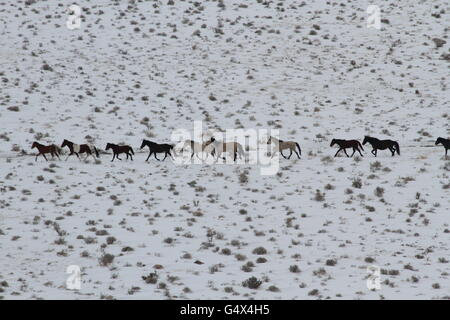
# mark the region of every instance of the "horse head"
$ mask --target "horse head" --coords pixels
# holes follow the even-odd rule
[[[141,150],[144,146],[145,148],[145,146],[148,141],[144,139],[142,142],[141,146],[140,147]]]
[[[62,142],[61,148],[66,147],[64,146],[69,146],[69,142],[70,143],[68,140],[64,139],[63,144]]]
[[[370,137],[369,136],[365,136],[363,141],[362,145],[364,145],[369,141]]]
[[[37,149],[37,142],[33,142],[32,147],[31,145],[31,149],[35,148],[36,147]]]
[[[112,147],[111,143],[107,143],[105,150],[109,150],[111,147],[112,149]]]
[[[442,143],[443,139],[442,137],[438,137],[435,143],[435,145],[439,145],[437,144]]]
[[[336,139],[332,139],[330,146],[331,147],[336,143]]]

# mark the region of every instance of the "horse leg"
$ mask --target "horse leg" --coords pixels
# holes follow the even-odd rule
[[[353,156],[356,151],[355,147],[354,149],[353,147],[353,152],[351,156],[349,157],[353,157]]]
[[[162,160],[158,159],[156,154],[158,153],[154,152],[154,156],[156,160],[160,161]]]
[[[41,153],[40,152],[36,155],[35,162],[36,162],[38,157]]]
[[[299,160],[300,158],[301,160],[300,156],[296,150],[293,151],[296,153],[296,154]]]
[[[336,153],[334,157],[337,157],[338,153],[343,149],[341,148],[339,148]]]
[[[284,155],[282,151],[282,150],[279,151],[280,153],[283,157],[283,158],[287,159]]]
[[[145,159],[146,163],[149,159],[152,153],[151,150],[146,160]]]
[[[348,157],[350,156],[348,155],[345,148],[343,149],[345,154],[346,154],[347,158]]]
[[[42,153],[42,156],[46,159],[44,160],[48,161],[44,153]]]
[[[65,161],[67,161],[70,156],[74,154],[73,152],[72,152],[67,155],[69,156],[67,156]]]
[[[56,156],[57,156],[58,160],[61,160],[57,152],[55,152]]]
[[[81,162],[81,159],[78,153],[75,152],[75,154],[78,158]]]
[[[377,149],[373,149],[371,152],[376,158],[377,155]]]
[[[360,148],[355,149],[358,151],[361,157],[363,157],[363,155],[359,149]]]
[[[292,150],[290,148],[290,154],[287,158],[287,160],[288,158],[289,160],[292,155]]]
[[[129,153],[129,155],[132,162],[133,160],[133,158],[131,153]],[[128,154],[127,155],[128,157]]]
[[[113,157],[111,161],[112,163],[114,160],[116,155],[117,154],[113,153]]]

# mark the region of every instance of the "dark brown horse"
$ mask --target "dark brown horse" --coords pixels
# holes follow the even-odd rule
[[[85,159],[85,161],[90,154],[95,160],[94,151],[98,159],[99,155],[98,151],[95,146],[87,144],[83,144],[79,145],[65,139],[62,144],[61,147],[62,148],[66,146],[69,148],[70,152],[66,159],[67,162],[68,157],[74,154],[81,160],[79,154],[83,153],[87,154]]]
[[[133,158],[132,155],[134,155],[134,151],[133,150],[130,146],[124,145],[118,145],[110,143],[107,143],[105,151],[106,150],[112,149],[113,153],[113,157],[111,161],[112,162],[113,162],[115,158],[116,158],[120,160],[123,160],[119,158],[119,154],[124,153],[126,154],[128,160],[129,156],[133,162]]]
[[[443,144],[442,145],[444,146],[445,150],[445,157],[447,157],[447,152],[450,148],[450,139],[446,139],[441,137],[438,137],[435,143],[435,145]]]
[[[36,148],[37,148],[39,152],[36,156],[35,161],[37,161],[38,156],[41,155],[45,158],[46,161],[48,161],[45,155],[45,153],[50,153],[53,159],[55,155],[56,155],[60,161],[58,150],[59,151],[60,151],[58,147],[55,145],[50,145],[46,146],[39,143],[35,141],[36,142],[33,142],[31,149]]]
[[[157,158],[156,154],[159,153],[165,153],[165,156],[163,160],[164,161],[168,155],[173,158],[173,157],[170,151],[174,149],[174,146],[170,144],[160,144],[147,140],[144,139],[141,145],[140,149],[145,148],[143,147],[148,146],[150,152],[146,160],[147,162],[148,160],[153,153],[156,160],[160,161],[162,161],[161,160]]]
[[[377,154],[377,150],[382,150],[389,149],[391,152],[393,157],[394,156],[396,151],[400,156],[400,148],[398,142],[391,140],[380,140],[376,138],[368,136],[365,136],[365,137],[362,144],[364,145],[368,142],[372,145],[373,149],[371,152],[376,158]]]
[[[342,149],[348,158],[349,156],[346,151],[346,148],[353,148],[353,152],[351,156],[349,157],[352,157],[357,150],[361,156],[363,156],[360,150],[364,151],[364,150],[360,142],[356,140],[347,140],[337,139],[333,139],[330,145],[331,148],[334,144],[338,144],[339,148],[337,152],[336,151],[335,158]]]

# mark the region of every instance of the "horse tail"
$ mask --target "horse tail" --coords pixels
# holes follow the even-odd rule
[[[357,141],[359,146],[362,150],[363,152],[364,150],[362,144],[358,141]]]
[[[95,152],[97,158],[99,158],[99,153],[96,147],[94,145],[93,148]]]
[[[300,156],[301,154],[301,150],[300,146],[296,141],[296,145],[299,151]]]
[[[398,142],[394,141],[394,144],[396,148],[396,150],[399,156],[400,154],[400,148]]]
[[[132,148],[133,147],[129,147],[130,150],[133,155],[135,154]]]

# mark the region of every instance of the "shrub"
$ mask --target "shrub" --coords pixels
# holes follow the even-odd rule
[[[258,280],[255,276],[248,278],[247,280],[243,281],[242,285],[250,289],[254,289],[255,290],[259,288],[262,283],[262,281]]]
[[[114,255],[106,253],[107,254],[104,254],[100,257],[99,262],[101,266],[106,266],[110,265],[113,261],[114,259]]]
[[[253,254],[262,255],[267,254],[267,250],[263,247],[259,247],[255,248],[252,252]]]
[[[142,276],[142,279],[148,284],[155,284],[157,281],[158,279],[158,275],[155,271],[154,273],[150,273],[150,274],[146,276]]]

